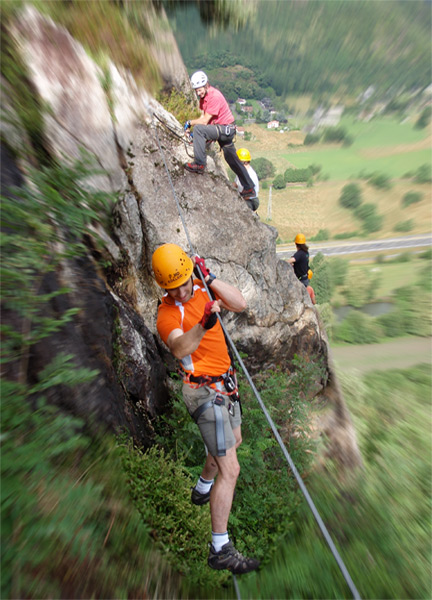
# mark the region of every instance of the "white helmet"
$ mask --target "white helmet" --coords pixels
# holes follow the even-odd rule
[[[206,74],[202,71],[196,71],[191,77],[191,84],[193,89],[197,89],[206,85],[208,81],[208,78]]]

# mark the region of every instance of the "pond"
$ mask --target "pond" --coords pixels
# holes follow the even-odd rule
[[[375,317],[390,312],[394,307],[393,303],[387,302],[374,302],[376,303],[371,303],[359,308],[355,308],[351,306],[342,306],[337,308],[333,308],[333,312],[336,318],[336,322],[339,323],[353,310],[357,310],[361,312]]]

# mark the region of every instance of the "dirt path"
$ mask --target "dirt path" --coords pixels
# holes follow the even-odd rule
[[[413,338],[402,338],[380,344],[356,345],[347,345],[332,348],[332,354],[336,367],[346,370],[356,370],[364,373],[371,370],[388,370],[394,368],[406,368],[421,363],[427,363],[432,365],[432,338],[411,337]]]

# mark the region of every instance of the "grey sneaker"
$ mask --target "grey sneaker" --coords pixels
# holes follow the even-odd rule
[[[234,548],[232,542],[227,542],[219,552],[215,552],[213,545],[211,543],[209,549],[208,565],[212,568],[218,570],[226,569],[235,574],[244,574],[257,569],[261,563],[256,559],[248,558],[244,556]]]
[[[212,485],[210,489],[207,493],[201,493],[197,491],[195,487],[191,487],[191,502],[196,505],[203,505],[209,502],[210,498],[210,496],[213,485]]]

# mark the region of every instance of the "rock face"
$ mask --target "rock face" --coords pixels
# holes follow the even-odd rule
[[[328,366],[328,344],[317,314],[304,287],[296,279],[291,268],[276,256],[276,230],[260,222],[229,185],[220,156],[213,150],[210,154],[207,173],[199,176],[185,172],[182,166],[193,150],[176,138],[155,118],[154,114],[181,133],[181,125],[144,90],[138,88],[130,75],[109,63],[111,87],[107,95],[102,86],[100,70],[68,32],[27,7],[11,31],[17,48],[28,70],[32,84],[42,102],[51,108],[44,113],[45,133],[52,156],[77,157],[81,146],[93,153],[108,175],[91,181],[92,186],[118,193],[119,199],[113,208],[113,229],[101,233],[106,242],[106,256],[113,266],[106,271],[90,252],[86,260],[65,265],[57,279],[47,282],[47,286],[66,285],[71,289],[67,303],[83,308],[75,324],[34,350],[28,374],[35,378],[60,347],[67,346],[79,359],[79,364],[98,368],[101,375],[78,394],[64,391],[51,399],[80,415],[90,414],[111,427],[127,426],[140,443],[148,443],[151,436],[151,418],[163,409],[168,397],[165,364],[169,357],[155,329],[157,302],[161,292],[151,276],[151,254],[160,243],[173,242],[204,257],[212,271],[218,276],[240,288],[249,304],[243,314],[225,314],[224,321],[238,349],[248,355],[246,362],[252,373],[275,365],[289,363],[296,353],[322,357]],[[328,396],[338,415],[338,428],[351,427],[340,393],[333,393]],[[360,463],[354,433],[351,429],[344,447],[352,465]],[[186,72],[183,66],[183,80],[169,73],[170,63],[159,56],[164,65],[163,77],[185,87]],[[328,376],[320,384],[325,395]]]

